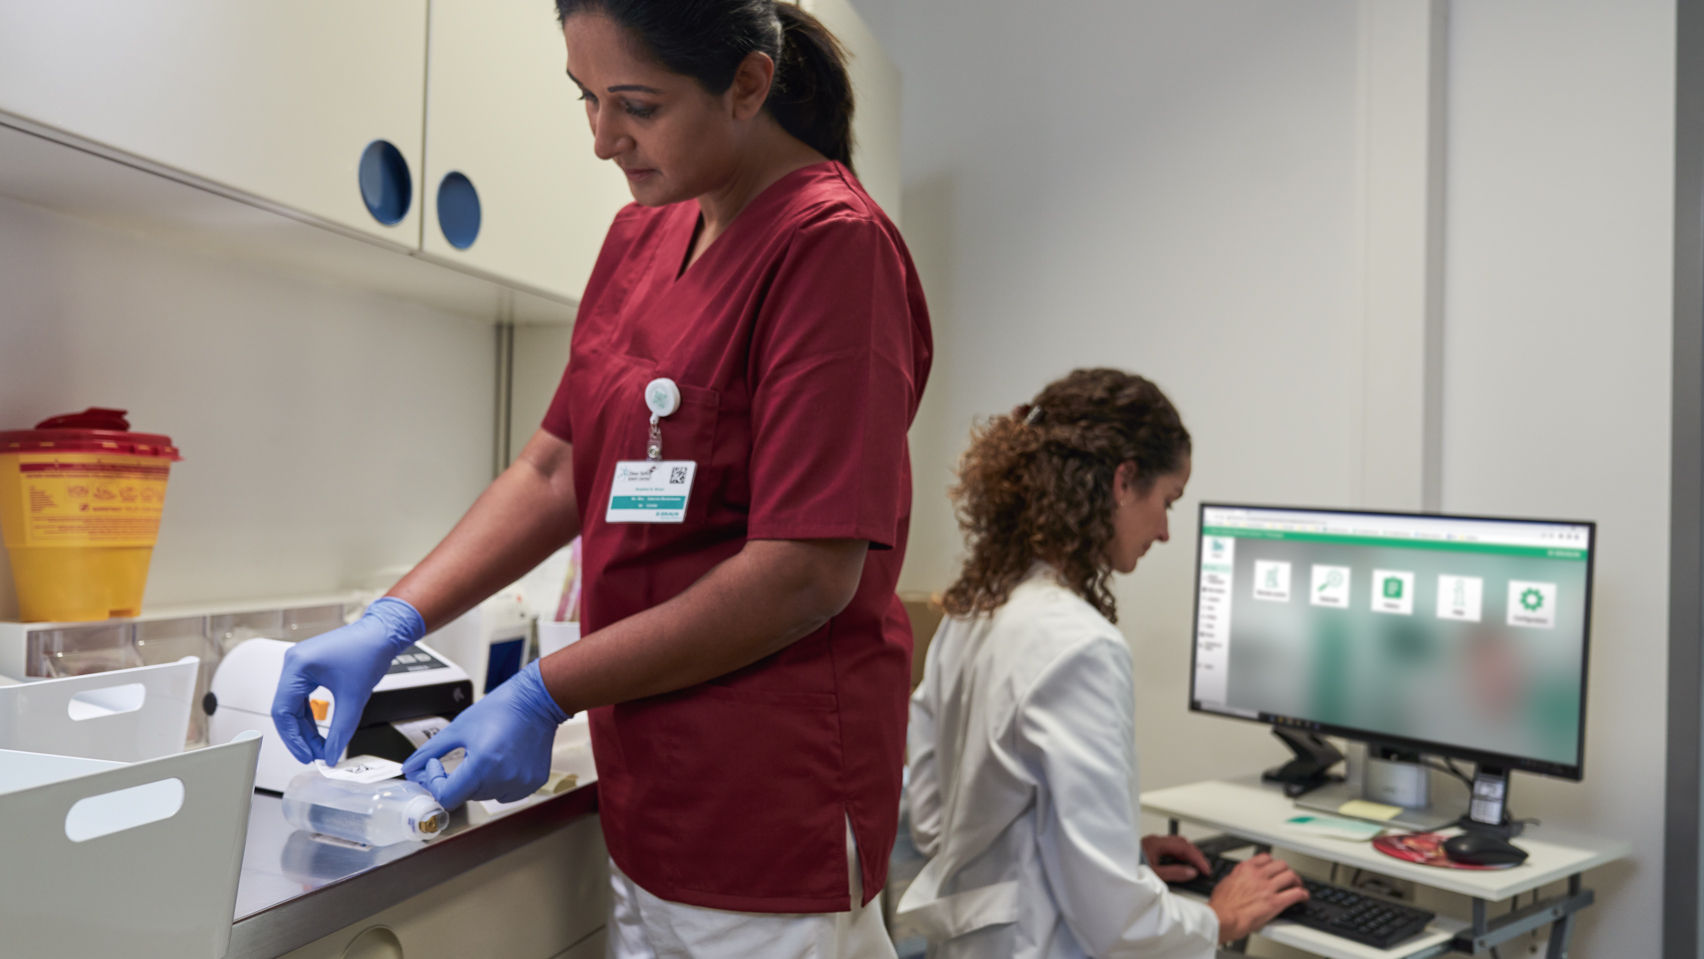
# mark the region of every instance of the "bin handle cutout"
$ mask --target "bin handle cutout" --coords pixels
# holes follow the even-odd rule
[[[182,780],[171,778],[81,799],[72,805],[65,818],[65,834],[69,840],[80,843],[168,819],[177,814],[182,808],[185,792]]]
[[[67,704],[67,714],[72,721],[82,721],[137,711],[141,709],[146,699],[146,689],[142,683],[128,683],[119,685],[83,691],[72,696]]]

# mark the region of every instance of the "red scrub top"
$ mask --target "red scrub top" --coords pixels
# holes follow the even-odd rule
[[[930,368],[931,337],[921,284],[899,232],[843,165],[827,161],[792,172],[762,192],[683,273],[699,215],[697,202],[623,209],[610,229],[579,309],[568,369],[542,425],[571,445],[584,539],[584,629],[597,630],[676,596],[753,539],[863,539],[872,544],[855,598],[822,629],[739,671],[672,693],[590,711],[604,835],[614,861],[645,890],[670,901],[728,910],[774,913],[844,912],[849,904],[844,838],[848,816],[857,837],[865,903],[882,888],[897,826],[912,644],[907,617],[894,592],[906,541],[912,487],[906,437]],[[698,463],[684,523],[676,525],[604,522],[616,462],[645,459],[650,415],[642,391],[655,376],[672,378],[682,394],[679,409],[661,422],[662,459]]]

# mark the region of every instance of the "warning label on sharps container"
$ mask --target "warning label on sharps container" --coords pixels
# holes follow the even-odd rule
[[[162,513],[169,468],[168,461],[155,457],[90,454],[22,454],[18,464],[23,510],[23,545],[31,547],[67,546],[146,547],[154,546]]]

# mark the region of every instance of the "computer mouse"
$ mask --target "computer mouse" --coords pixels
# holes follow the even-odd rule
[[[1482,833],[1464,832],[1443,842],[1443,850],[1451,861],[1468,865],[1491,866],[1517,865],[1529,857],[1526,851],[1500,838]]]

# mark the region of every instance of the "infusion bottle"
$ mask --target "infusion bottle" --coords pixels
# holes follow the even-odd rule
[[[407,780],[391,779],[373,783],[361,783],[326,777],[311,768],[295,777],[283,793],[283,816],[294,828],[370,846],[384,846],[408,840],[428,840],[441,833],[448,823],[448,814],[427,789]]]

